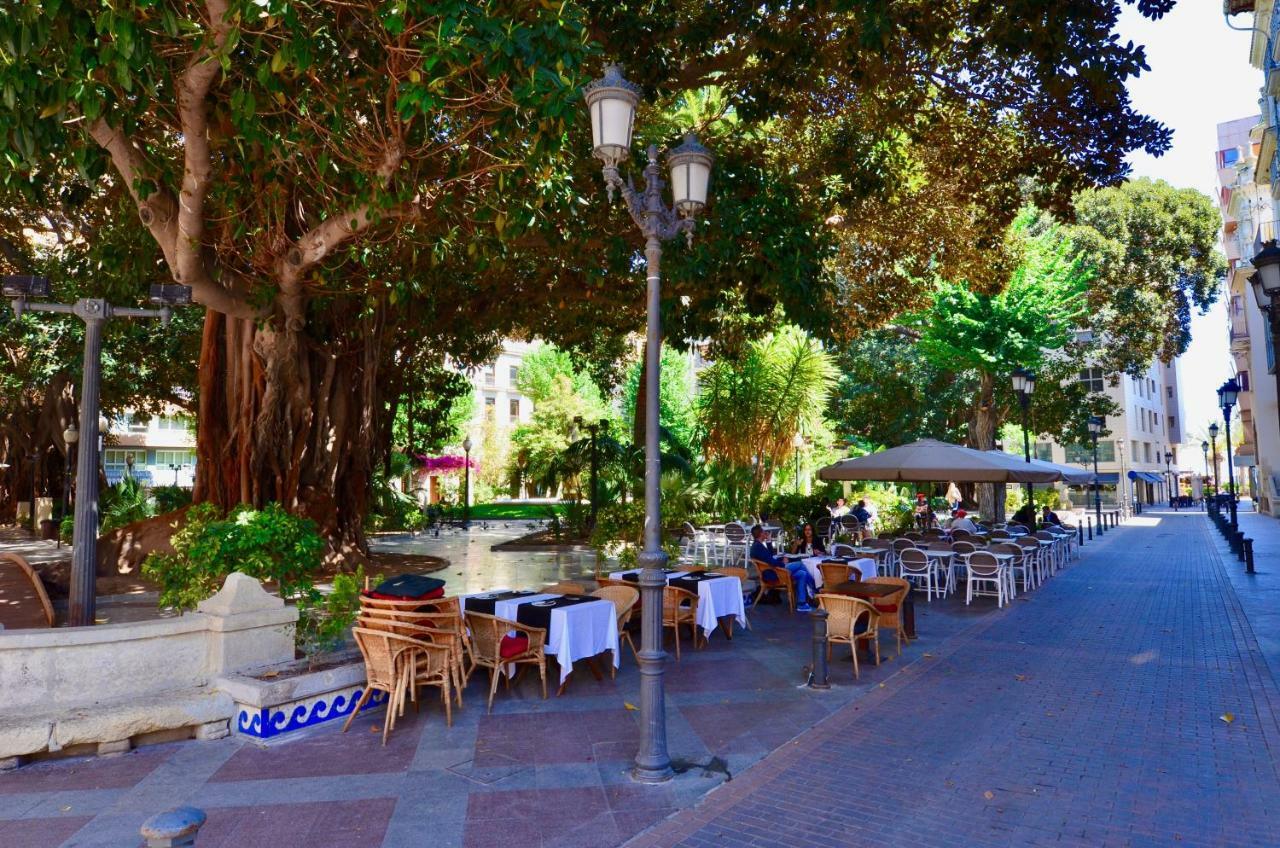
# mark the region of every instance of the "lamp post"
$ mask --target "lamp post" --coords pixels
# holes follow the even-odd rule
[[[1238,532],[1237,507],[1232,456],[1230,418],[1239,393],[1239,386],[1235,378],[1230,378],[1217,390],[1225,424],[1225,438],[1228,466],[1228,483],[1231,525],[1233,534]]]
[[[469,529],[470,523],[470,454],[473,444],[469,435],[465,437],[462,445],[465,453],[464,470],[464,527]]]
[[[1090,416],[1088,420],[1088,429],[1092,440],[1094,473],[1095,511],[1095,520],[1101,535],[1102,529],[1102,519],[1101,488],[1098,473],[1098,440],[1104,427],[1105,419],[1099,416]]]
[[[99,524],[98,505],[98,471],[101,448],[99,439],[90,438],[99,419],[102,337],[105,322],[113,318],[159,318],[167,328],[174,307],[191,303],[191,288],[183,285],[157,284],[150,286],[150,300],[160,308],[150,309],[115,306],[100,298],[82,298],[74,304],[30,302],[29,298],[47,298],[52,294],[49,278],[17,275],[3,277],[1,291],[11,299],[14,314],[20,319],[26,311],[73,315],[85,322],[85,336],[79,430],[84,436],[78,441],[76,490],[72,563],[69,598],[68,622],[69,626],[89,626],[95,622],[96,542]]]
[[[1210,436],[1212,449],[1213,463],[1213,480],[1215,492],[1215,497],[1220,493],[1219,472],[1219,461],[1216,449],[1216,438],[1220,428],[1215,421],[1210,425],[1208,429]]]
[[[804,446],[805,442],[801,433],[797,432],[793,438],[792,443],[794,450],[794,460],[796,488],[796,493],[799,494],[801,490],[800,477],[800,449]]]
[[[177,488],[179,487],[179,474],[181,466],[175,463],[171,463],[169,466],[174,473],[174,487]]]
[[[72,482],[73,454],[79,436],[79,432],[74,422],[71,422],[63,432],[64,443],[66,447],[65,454],[64,476],[62,487],[62,506],[60,521],[66,517],[69,509]],[[60,526],[55,547],[60,548],[62,539]]]
[[[662,590],[666,584],[662,569],[668,560],[661,543],[659,421],[660,350],[662,337],[660,321],[660,269],[662,242],[684,234],[691,244],[695,217],[705,206],[713,156],[690,134],[667,157],[673,193],[673,206],[667,207],[662,196],[664,186],[656,146],[649,145],[642,192],[619,174],[619,165],[629,158],[636,107],[642,94],[640,87],[624,79],[618,65],[608,65],[603,78],[588,85],[583,94],[591,117],[594,154],[600,160],[608,198],[620,191],[627,210],[645,239],[647,308],[645,410],[645,506],[644,547],[637,560],[643,568],[638,582],[642,598],[642,643],[638,658],[641,676],[640,711],[641,738],[632,778],[649,784],[668,780],[674,775],[667,749],[663,676],[665,653],[662,648]]]
[[[1021,409],[1025,461],[1030,463],[1029,417],[1031,398],[1035,385],[1036,375],[1028,369],[1019,367],[1013,372],[1011,377],[1013,388],[1017,395]],[[1027,482],[1026,487],[1028,505],[1033,502],[1033,483]]]
[[[1202,441],[1202,450],[1204,457],[1204,464],[1205,468],[1204,479],[1206,485],[1209,478],[1209,450],[1210,446],[1208,441]],[[1203,497],[1203,490],[1202,492],[1202,499]]]
[[[39,461],[41,457],[41,452],[34,448],[29,455],[31,463],[31,522],[33,535],[39,536],[39,528],[36,504],[37,504],[39,480]]]
[[[1166,473],[1165,477],[1168,497],[1172,509],[1174,505],[1173,499],[1174,495],[1173,477],[1171,469],[1172,454],[1167,449],[1164,453],[1164,459],[1166,466]]]

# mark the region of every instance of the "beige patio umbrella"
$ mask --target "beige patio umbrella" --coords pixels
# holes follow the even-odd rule
[[[819,479],[828,480],[863,480],[905,482],[924,482],[1047,483],[1061,479],[1061,470],[1036,468],[1025,462],[1001,452],[982,451],[935,440],[925,439],[864,456],[846,459],[825,467],[818,472]]]
[[[1093,472],[1076,467],[1035,459],[1031,459],[1029,463],[1024,459],[1020,459],[1003,451],[994,450],[987,453],[999,454],[1035,468],[1055,471],[1060,475],[1054,480],[1076,485],[1092,483],[1094,478]]]

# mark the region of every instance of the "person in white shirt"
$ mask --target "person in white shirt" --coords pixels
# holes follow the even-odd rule
[[[966,510],[959,509],[954,512],[950,525],[950,530],[963,530],[970,533],[976,534],[978,531],[977,527],[973,521],[967,517]]]
[[[829,507],[829,511],[832,518],[839,518],[849,513],[849,509],[847,506],[844,498],[837,498],[835,506]]]

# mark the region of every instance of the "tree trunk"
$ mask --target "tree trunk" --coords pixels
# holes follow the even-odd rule
[[[291,326],[275,327],[210,311],[206,312],[201,352],[197,479],[193,500],[212,502],[228,509],[242,503],[260,507],[271,501],[314,520],[330,542],[329,558],[362,560],[368,552],[361,526],[369,498],[378,394],[377,380],[381,346],[381,309],[365,319],[348,348],[338,339],[322,342]]]
[[[994,375],[984,372],[980,378],[977,400],[968,424],[968,446],[979,450],[990,450],[995,448],[996,433],[999,426],[999,416],[994,401]],[[989,521],[1002,523],[1005,519],[1005,484],[980,483],[976,485],[980,517]]]

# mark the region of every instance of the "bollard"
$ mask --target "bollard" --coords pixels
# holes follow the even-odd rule
[[[194,846],[197,832],[206,820],[206,815],[202,810],[192,807],[179,807],[152,816],[141,826],[141,834],[146,841],[146,848],[180,848],[184,846]]]
[[[1231,536],[1232,545],[1232,549],[1237,556],[1237,558],[1243,561],[1244,557],[1243,546],[1243,533],[1238,531],[1234,531]]]
[[[823,690],[830,689],[827,661],[827,621],[829,614],[826,610],[820,607],[815,607],[810,614],[813,622],[812,663],[808,683],[808,688]],[[852,649],[858,650],[855,644]]]
[[[1078,545],[1083,546],[1085,541],[1084,534],[1084,529],[1083,525],[1077,524],[1078,540]]]
[[[1246,573],[1251,574],[1255,573],[1254,567],[1253,544],[1253,540],[1249,538],[1242,538],[1242,544],[1243,554],[1246,567]]]
[[[1092,517],[1086,517],[1087,524],[1088,528],[1088,538],[1091,542],[1094,538],[1093,533],[1093,524]]]

